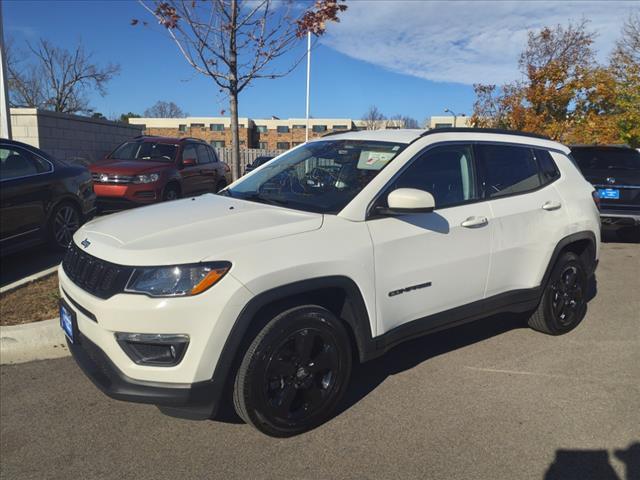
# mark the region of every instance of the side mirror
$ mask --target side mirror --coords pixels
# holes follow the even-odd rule
[[[195,158],[187,158],[182,160],[182,165],[186,167],[193,166],[194,166],[198,163],[197,162]]]
[[[433,211],[435,207],[435,201],[431,193],[423,190],[408,188],[400,188],[391,192],[387,198],[388,208],[378,207],[378,213],[389,215],[393,215],[415,213],[428,213]]]

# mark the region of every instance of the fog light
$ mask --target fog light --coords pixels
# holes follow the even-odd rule
[[[116,340],[128,356],[136,363],[142,365],[169,366],[177,365],[182,359],[187,348],[189,341],[188,335],[162,334],[116,333]]]

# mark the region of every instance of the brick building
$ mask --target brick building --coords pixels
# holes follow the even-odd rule
[[[203,139],[215,147],[231,147],[231,123],[229,117],[188,117],[186,118],[129,118],[129,124],[143,126],[146,135],[154,135],[176,137],[191,137]],[[243,117],[239,119],[241,148],[259,148],[271,150],[286,150],[305,141],[306,119],[252,119]],[[329,132],[354,129],[354,122],[350,119],[309,119],[309,138],[319,137]]]

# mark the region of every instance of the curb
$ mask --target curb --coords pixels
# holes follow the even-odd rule
[[[0,365],[22,363],[37,360],[60,358],[70,355],[65,339],[64,333],[60,327],[58,319],[48,320],[13,326],[0,326]]]
[[[6,293],[16,289],[26,284],[53,274],[57,271],[59,265],[55,265],[55,266],[34,274],[28,276],[24,278],[5,286],[0,288],[0,294]]]

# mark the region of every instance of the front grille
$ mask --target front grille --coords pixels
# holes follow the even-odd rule
[[[116,294],[122,292],[134,268],[114,264],[104,261],[86,253],[72,242],[67,251],[62,263],[65,274],[78,286],[84,290],[102,299],[107,299]]]
[[[101,173],[92,173],[92,178],[95,183],[103,183],[124,184],[131,183],[134,177],[132,176],[111,174]]]

